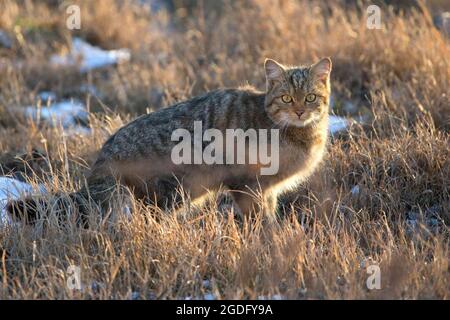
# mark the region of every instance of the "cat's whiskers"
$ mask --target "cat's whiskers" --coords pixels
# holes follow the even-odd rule
[[[272,125],[271,129],[278,129],[280,132],[280,138],[283,138],[283,134],[287,132],[288,127],[289,123],[287,120],[279,120]]]

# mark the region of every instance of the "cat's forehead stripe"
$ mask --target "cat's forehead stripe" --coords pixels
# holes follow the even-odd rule
[[[304,86],[306,82],[307,76],[307,70],[305,69],[295,69],[291,71],[291,76],[292,84],[294,85],[295,89],[302,89]]]

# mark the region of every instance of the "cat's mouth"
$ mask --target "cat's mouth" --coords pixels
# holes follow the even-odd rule
[[[298,127],[305,127],[312,124],[320,119],[320,115],[302,110],[298,110],[289,116],[290,119],[288,120],[290,124],[290,125]]]
[[[270,115],[274,122],[282,125],[283,126],[289,126],[302,128],[312,124],[320,119],[320,115],[310,112],[307,110],[291,110],[288,112],[282,112]]]

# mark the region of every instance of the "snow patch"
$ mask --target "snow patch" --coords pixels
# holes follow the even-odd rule
[[[202,281],[202,285],[203,289],[206,289],[206,291],[203,295],[199,296],[188,296],[184,297],[184,300],[217,300],[217,297],[211,292],[212,286],[212,281],[207,279],[203,280]]]
[[[5,47],[3,48],[11,49],[13,45],[13,43],[10,36],[5,31],[1,30],[0,31],[0,47]]]
[[[35,120],[43,119],[53,124],[59,125],[60,124],[65,128],[78,127],[80,122],[85,124],[88,120],[88,113],[84,104],[78,101],[74,100],[65,100],[46,106],[39,107],[33,106],[29,106],[25,107],[25,115],[32,117]]]
[[[204,294],[204,300],[216,300],[216,297],[211,293],[206,293],[208,294]]]
[[[329,129],[331,134],[335,134],[346,129],[350,125],[350,121],[348,119],[341,117],[333,115],[330,115],[329,118]]]
[[[136,291],[133,291],[130,296],[130,299],[133,300],[140,300],[141,298],[140,293]]]
[[[356,185],[352,187],[351,192],[352,196],[356,196],[360,193],[360,189],[359,185]]]
[[[165,10],[170,11],[174,9],[172,4],[171,1],[159,0],[138,0],[138,1],[141,5],[150,7],[151,11],[155,13]]]
[[[440,215],[441,208],[437,205],[433,206],[420,211],[419,210],[409,211],[406,215],[406,220],[407,232],[410,234],[416,234],[424,228],[430,232],[435,234],[439,232],[441,228],[445,228],[445,223]]]
[[[211,288],[211,284],[210,280],[203,280],[202,282],[202,286],[205,288],[209,289]]]
[[[130,60],[131,55],[129,49],[106,50],[93,46],[79,38],[74,38],[72,41],[71,52],[63,56],[57,55],[51,55],[50,62],[58,66],[79,66],[80,72],[87,72],[91,70],[111,65],[114,65],[121,62]]]
[[[350,101],[345,101],[343,104],[343,109],[348,113],[352,114],[357,112],[358,108],[358,107],[354,102]]]
[[[98,90],[96,86],[87,84],[82,84],[80,87],[80,91],[84,93],[86,93],[94,96],[101,97],[103,96]]]
[[[37,96],[38,100],[39,100],[44,104],[46,105],[56,101],[56,94],[50,91],[41,91]]]
[[[68,137],[77,136],[75,135],[83,136],[87,136],[91,134],[92,133],[90,128],[78,125],[77,126],[73,126],[68,128],[64,130],[63,135],[63,136]]]

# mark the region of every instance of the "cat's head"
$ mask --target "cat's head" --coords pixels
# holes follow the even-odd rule
[[[273,121],[281,126],[288,126],[305,127],[318,121],[328,114],[328,108],[330,92],[330,74],[332,67],[332,63],[330,58],[325,58],[310,66],[306,67],[286,67],[271,59],[266,59],[265,64],[266,79],[267,87],[265,103],[266,111]]]

